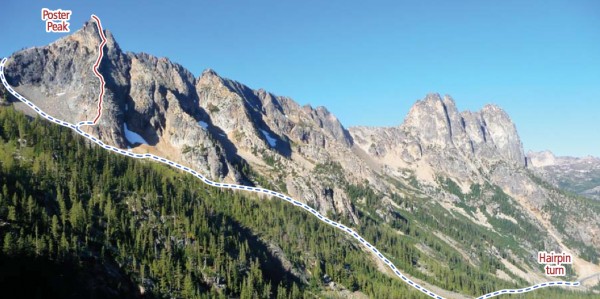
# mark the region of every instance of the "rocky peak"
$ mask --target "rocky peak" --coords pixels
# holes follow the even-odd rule
[[[201,76],[218,76],[218,74],[213,69],[209,68],[208,68],[203,71]]]
[[[109,31],[104,31],[107,41],[99,69],[106,82],[102,117],[98,126],[85,128],[105,142],[122,148],[129,147],[142,152],[149,151],[181,161],[205,172],[214,178],[235,177],[236,175],[224,154],[221,145],[198,121],[209,122],[198,103],[194,76],[183,67],[165,58],[160,58],[144,53],[123,53]],[[101,38],[95,21],[89,20],[81,29],[47,46],[20,51],[11,56],[6,72],[9,82],[21,93],[50,114],[73,123],[94,118],[97,113],[99,82],[91,70],[98,57],[98,48]],[[139,135],[143,141],[127,139],[133,134]]]
[[[443,149],[450,148],[456,148],[466,156],[492,160],[505,160],[523,166],[525,165],[525,157],[523,152],[522,145],[515,126],[506,112],[495,105],[486,105],[478,112],[463,111],[459,112],[453,99],[447,95],[442,98],[439,94],[428,94],[423,100],[419,100],[411,109],[401,127],[410,135],[418,139],[424,147],[430,147]]]
[[[99,42],[101,38],[99,34],[98,28],[94,19],[90,18],[89,20],[85,22],[83,26],[72,34],[58,40],[54,43],[60,43],[66,40],[83,40],[90,41],[91,46],[96,46],[97,48]]]
[[[342,144],[349,146],[353,145],[352,138],[335,115],[330,112],[325,106],[319,106],[313,110],[314,119],[319,123],[321,128],[322,128],[336,140]]]
[[[456,108],[452,99],[448,97],[442,99],[438,93],[430,93],[422,100],[417,101],[410,110],[402,126],[407,131],[421,140],[422,142],[440,147],[445,147],[452,143],[452,129],[450,115],[457,114]]]
[[[521,166],[525,166],[525,156],[522,144],[515,125],[505,111],[496,105],[488,104],[483,107],[480,113],[482,121],[482,125],[487,133],[489,141],[504,158]]]
[[[70,43],[75,41],[84,46],[88,48],[97,48],[101,40],[97,25],[94,19],[90,18],[89,20],[84,23],[83,27],[78,30],[72,34],[68,36],[61,38],[52,44],[59,44]],[[105,51],[120,51],[120,48],[113,35],[109,30],[104,30],[104,34],[106,38],[106,46]]]
[[[198,78],[196,82],[196,86],[201,86],[209,84],[223,84],[222,79],[213,69],[207,68],[201,74]]]
[[[72,122],[92,118],[95,113],[94,104],[97,100],[98,86],[98,80],[91,70],[97,58],[99,45],[101,40],[95,21],[90,20],[85,23],[83,27],[72,34],[64,37],[44,47],[35,47],[16,52],[11,56],[6,69],[6,75],[10,83],[14,86],[21,86],[26,89],[25,96],[32,90],[36,93],[35,98],[58,99],[55,101],[42,101],[38,104],[42,109],[52,112],[55,116]],[[111,33],[104,31],[107,38],[107,44],[104,50],[107,55],[103,58],[100,69],[114,57],[117,62],[121,57],[121,53]],[[107,76],[107,84],[113,84],[112,76]],[[106,97],[111,100],[112,95],[109,91]],[[81,100],[75,102],[70,99],[75,97]],[[121,71],[112,69],[112,73],[121,73]]]
[[[309,106],[302,107],[291,99],[275,95],[263,89],[252,89],[238,82],[220,77],[213,71],[209,69],[204,71],[196,84],[201,106],[205,109],[214,121],[216,126],[228,134],[232,134],[241,137],[236,143],[243,148],[251,149],[256,148],[269,148],[274,149],[284,155],[289,155],[289,139],[302,143],[316,145],[323,147],[328,144],[337,143],[347,146],[351,145],[351,137],[336,117],[323,107],[313,108]]]

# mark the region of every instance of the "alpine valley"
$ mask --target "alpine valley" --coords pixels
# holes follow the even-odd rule
[[[222,77],[210,68],[197,76],[165,58],[122,51],[111,33],[106,30],[107,42],[99,70],[106,80],[103,114],[98,125],[85,127],[86,131],[113,145],[139,153],[153,153],[194,168],[213,180],[263,187],[288,194],[360,233],[413,280],[448,298],[468,298],[504,288],[522,287],[551,279],[582,280],[583,286],[569,289],[549,288],[514,297],[519,298],[599,298],[600,274],[600,226],[599,175],[586,181],[584,186],[564,183],[573,177],[558,170],[567,163],[584,163],[537,153],[525,154],[515,125],[500,107],[488,104],[479,111],[459,111],[451,97],[429,94],[415,104],[397,127],[346,127],[325,107],[302,106],[290,99]],[[213,189],[176,170],[147,161],[134,160],[108,153],[62,128],[35,117],[31,110],[2,89],[3,102],[0,111],[0,234],[3,244],[0,256],[0,284],[3,290],[19,290],[24,297],[262,298],[427,298],[424,294],[406,285],[361,245],[302,210],[269,197]],[[96,114],[99,84],[91,69],[98,55],[99,33],[92,19],[79,30],[48,45],[21,50],[10,56],[4,72],[9,83],[21,94],[51,115],[73,123],[94,118]],[[575,258],[563,278],[546,277],[537,261],[537,251],[569,252]]]

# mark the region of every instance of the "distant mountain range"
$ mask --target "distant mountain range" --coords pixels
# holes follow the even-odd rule
[[[600,158],[590,156],[582,157],[556,157],[551,151],[544,151],[542,152],[531,152],[527,153],[528,160],[532,169],[540,176],[557,187],[571,192],[597,200],[600,200]]]
[[[393,231],[407,240],[420,258],[408,273],[434,285],[440,285],[445,272],[431,269],[447,267],[450,258],[440,253],[441,247],[456,253],[460,261],[500,280],[520,284],[546,280],[534,256],[541,250],[567,251],[577,255],[570,278],[583,277],[600,271],[600,203],[576,197],[562,189],[599,199],[600,160],[593,158],[557,158],[549,153],[525,153],[515,125],[505,111],[494,105],[486,105],[479,111],[458,111],[452,97],[429,94],[413,106],[401,125],[394,127],[346,127],[325,107],[302,106],[289,98],[250,88],[241,83],[221,77],[210,68],[196,77],[183,67],[165,58],[122,51],[111,33],[106,31],[108,41],[100,69],[107,82],[103,115],[99,125],[86,130],[108,143],[137,152],[151,152],[188,165],[205,173],[213,179],[269,187],[289,194],[351,226]],[[49,45],[18,51],[10,57],[5,74],[17,91],[51,114],[73,123],[92,118],[96,112],[98,82],[91,70],[100,40],[95,24],[90,21],[80,30]],[[396,245],[380,243],[391,252]],[[28,113],[27,108],[16,102],[16,108]],[[413,228],[418,229],[423,235],[414,235]]]

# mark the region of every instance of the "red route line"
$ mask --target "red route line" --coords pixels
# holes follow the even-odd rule
[[[103,76],[99,73],[98,68],[102,59],[104,54],[103,49],[106,44],[107,40],[103,31],[100,19],[95,15],[90,16],[94,19],[98,28],[102,41],[99,46],[99,55],[93,67],[93,72],[99,79],[101,83],[99,96],[98,103],[98,112],[96,117],[94,118],[93,123],[96,124],[102,114],[102,105],[104,93],[105,85],[105,81]]]

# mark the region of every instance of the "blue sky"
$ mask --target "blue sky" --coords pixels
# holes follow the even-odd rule
[[[88,1],[74,0],[16,1],[0,4],[0,56],[6,56],[21,48],[47,44],[62,35],[46,33],[39,14],[42,7],[69,9],[73,11],[72,30],[79,28],[93,12],[102,19],[104,27],[112,32],[123,49],[168,57],[198,75],[206,68],[214,68],[220,75],[237,80],[254,88],[263,88],[279,95],[290,96],[300,103],[326,106],[347,126],[358,125],[391,126],[400,124],[413,103],[430,92],[452,95],[460,109],[478,110],[487,103],[495,103],[506,110],[516,124],[527,150],[549,149],[560,155],[600,155],[600,1],[353,1],[135,1]]]

